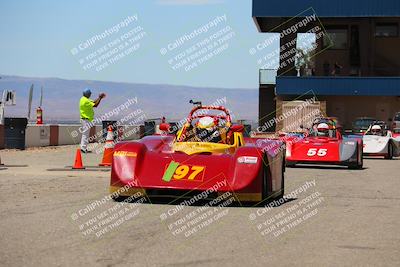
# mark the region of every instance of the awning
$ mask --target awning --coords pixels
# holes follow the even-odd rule
[[[252,15],[260,32],[267,32],[272,30],[272,28],[296,16],[303,17],[315,14],[320,18],[332,18],[367,17],[400,17],[400,0],[386,0],[382,1],[376,0],[307,0],[253,0]]]
[[[276,78],[276,95],[295,95],[297,96],[306,94],[313,95],[339,95],[348,96],[352,95],[367,96],[400,96],[400,77],[332,77],[310,76],[302,77],[282,76]]]

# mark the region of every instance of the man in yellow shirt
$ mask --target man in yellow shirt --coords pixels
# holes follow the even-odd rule
[[[79,106],[80,108],[80,117],[82,126],[80,130],[82,134],[81,145],[80,143],[81,151],[84,153],[88,153],[87,147],[89,138],[90,130],[92,126],[92,122],[94,118],[94,112],[93,108],[97,107],[105,96],[105,94],[101,93],[98,98],[94,101],[90,99],[91,94],[91,90],[86,88],[83,92],[83,96],[81,97]]]

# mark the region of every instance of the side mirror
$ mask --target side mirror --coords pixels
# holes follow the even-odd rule
[[[166,123],[161,123],[159,126],[159,128],[161,131],[168,132],[170,128],[170,124]]]

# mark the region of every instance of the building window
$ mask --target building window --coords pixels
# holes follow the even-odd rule
[[[327,28],[323,40],[324,47],[331,49],[347,49],[348,47],[348,33],[347,28]]]
[[[394,23],[388,23],[386,24],[377,24],[375,28],[375,36],[380,37],[397,37],[398,35],[398,24]]]

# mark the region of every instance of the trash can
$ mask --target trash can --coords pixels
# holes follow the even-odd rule
[[[105,142],[107,136],[108,126],[112,126],[113,133],[113,137],[114,141],[115,141],[118,135],[117,133],[116,135],[117,129],[117,121],[102,121],[102,141]]]
[[[28,121],[27,118],[4,118],[4,130],[5,144],[5,148],[12,149],[19,149],[24,150],[25,148],[25,139],[26,129]]]
[[[149,121],[144,121],[144,136],[147,136],[155,134],[156,124],[157,123],[153,120],[147,120]]]

